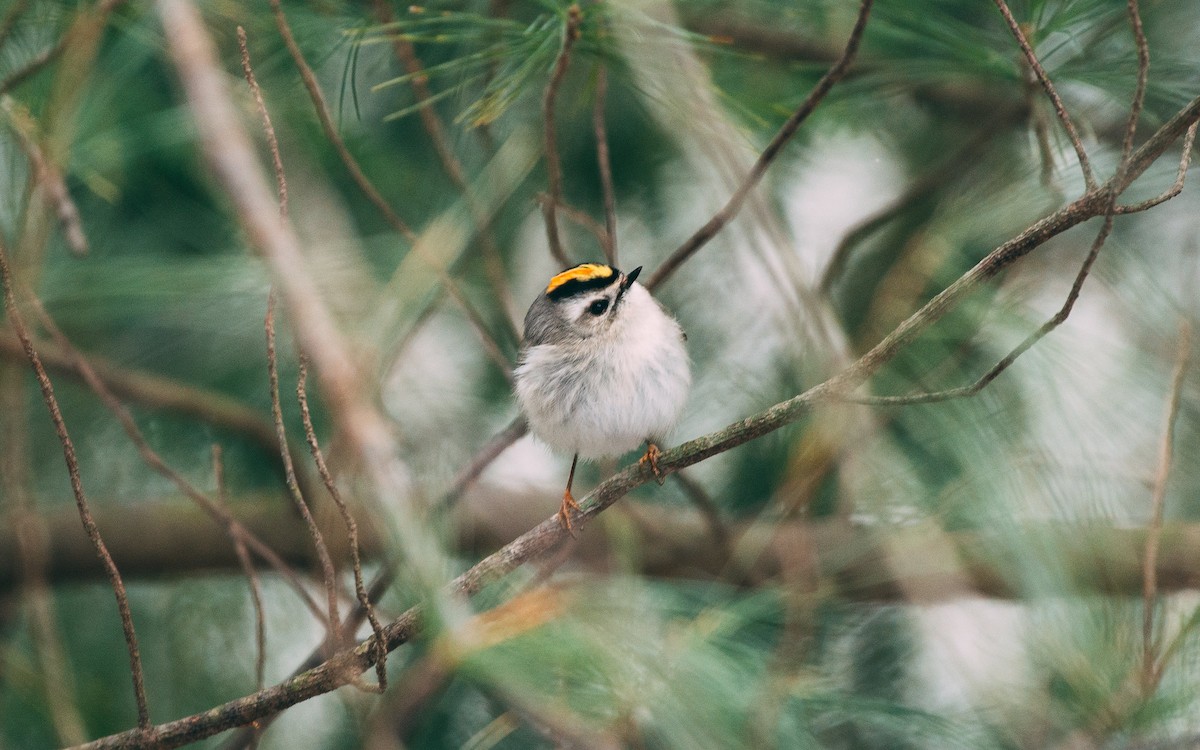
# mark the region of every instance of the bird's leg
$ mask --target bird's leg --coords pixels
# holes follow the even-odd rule
[[[571,466],[566,488],[563,494],[562,502],[558,514],[558,518],[561,525],[574,537],[575,533],[572,527],[569,512],[569,508],[579,512],[580,508],[571,493],[571,489],[579,455],[575,453]]]
[[[652,471],[658,484],[661,486],[665,483],[665,477],[660,471],[658,464],[658,460],[661,455],[661,451],[653,441],[647,441],[647,449],[645,453],[639,460],[639,464],[648,464]]]

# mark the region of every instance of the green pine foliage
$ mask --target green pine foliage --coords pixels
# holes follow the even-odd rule
[[[1182,325],[1195,324],[1197,190],[1191,186],[1149,212],[1119,217],[1070,317],[976,396],[930,404],[884,407],[824,401],[793,424],[686,470],[692,484],[645,485],[584,527],[575,553],[549,553],[429,619],[425,631],[390,655],[384,696],[343,688],[282,712],[261,735],[260,748],[1043,748],[1189,747],[1199,735],[1196,533],[1197,368],[1184,365],[1169,472],[1158,469]],[[645,266],[642,281],[726,202],[757,156],[840,55],[860,5],[848,0],[698,0],[694,2],[441,0],[424,4],[294,0],[281,6],[348,152],[414,236],[397,231],[365,195],[322,128],[268,3],[198,2],[234,101],[271,177],[269,151],[239,62],[239,25],[279,139],[294,226],[318,285],[392,430],[425,540],[443,553],[445,582],[554,511],[568,464],[524,437],[460,497],[447,497],[458,473],[516,414],[509,378],[522,312],[555,270],[544,229],[546,90],[568,34],[575,35],[553,113],[564,184],[559,222],[572,260],[601,260],[605,204],[592,110],[604,80],[621,269]],[[1086,191],[1072,145],[994,2],[876,0],[855,63],[785,147],[736,219],[655,292],[687,329],[696,385],[670,446],[713,432],[795,396],[843,369],[1000,245]],[[104,370],[153,450],[205,493],[218,494],[210,447],[223,448],[223,497],[265,534],[295,526],[286,554],[321,608],[320,572],[285,494],[270,412],[263,324],[272,277],[204,156],[155,2],[126,0],[103,21],[93,58],[79,40],[105,3],[8,0],[0,15],[0,236],[39,347],[54,348],[29,299],[33,293],[72,343]],[[137,713],[117,610],[78,523],[60,446],[22,353],[3,345],[0,364],[0,748],[54,748],[132,729]],[[138,521],[187,502],[174,483],[153,471],[93,391],[47,357],[87,494],[127,576],[153,723],[173,721],[255,692],[255,610],[241,569],[192,548],[191,539]],[[971,385],[1063,305],[1101,223],[1096,219],[1056,237],[981,287],[900,350],[856,394],[891,397]],[[1125,1],[1011,0],[1011,9],[1070,113],[1101,183],[1116,171],[1139,65]],[[316,432],[367,541],[366,576],[395,568],[399,579],[377,604],[385,624],[430,594],[400,559],[387,509],[374,504],[318,378],[309,380]],[[1141,2],[1151,61],[1136,146],[1200,93],[1195,0]],[[286,678],[322,640],[322,626],[281,574],[261,567],[268,687]],[[279,325],[283,415],[297,458],[308,457],[294,391],[300,362],[285,304]],[[307,462],[299,473],[338,556],[342,613],[355,604],[341,521]],[[1142,557],[1155,494],[1163,495],[1162,567],[1146,619]],[[39,157],[56,169],[89,243],[74,254]],[[1178,143],[1121,200],[1153,198],[1176,179]],[[580,467],[577,498],[638,457]],[[439,119],[465,189],[429,139],[423,108]],[[181,408],[138,390],[145,377],[201,400]],[[60,536],[20,535],[31,510]],[[39,543],[60,554],[35,565]],[[195,745],[223,748],[231,733]]]

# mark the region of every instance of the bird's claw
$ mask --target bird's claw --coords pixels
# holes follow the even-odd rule
[[[577,536],[572,526],[570,516],[570,511],[573,510],[577,512],[581,511],[580,507],[568,489],[564,492],[561,505],[557,515],[560,523],[565,530],[573,537]]]
[[[665,477],[660,470],[658,466],[658,460],[662,452],[654,443],[648,443],[646,452],[639,460],[639,464],[648,464],[655,477],[657,483],[661,486],[665,483]]]

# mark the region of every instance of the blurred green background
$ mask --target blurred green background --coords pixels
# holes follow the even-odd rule
[[[898,408],[824,405],[800,422],[687,470],[688,481],[641,488],[598,519],[553,567],[534,562],[472,600],[474,610],[510,612],[500,635],[475,648],[430,636],[391,655],[392,688],[382,697],[346,688],[287,710],[260,736],[260,748],[784,747],[887,748],[1191,748],[1200,737],[1195,542],[1200,377],[1184,370],[1165,494],[1163,562],[1149,639],[1161,673],[1145,678],[1141,549],[1152,508],[1181,326],[1195,319],[1200,193],[1191,185],[1159,208],[1119,218],[1070,318],[975,398]],[[525,308],[559,266],[549,253],[539,200],[547,192],[542,104],[569,10],[557,0],[426,3],[287,1],[282,9],[348,151],[417,240],[404,236],[362,192],[322,128],[268,2],[197,2],[268,176],[270,158],[238,54],[239,25],[279,139],[293,221],[319,284],[395,432],[414,498],[438,507],[424,532],[446,548],[455,574],[555,509],[569,462],[527,436],[505,451],[462,496],[441,504],[457,473],[517,414],[507,377]],[[32,289],[70,340],[105,372],[154,450],[205,492],[217,492],[210,447],[220,444],[229,506],[303,571],[311,597],[321,599],[320,573],[283,488],[272,428],[263,327],[270,278],[206,164],[153,2],[0,2],[0,230],[24,300]],[[876,0],[856,63],[790,143],[735,221],[655,292],[688,331],[696,384],[672,445],[762,411],[837,372],[999,244],[1084,191],[1075,154],[993,2]],[[603,69],[620,267],[653,269],[723,205],[761,149],[841,52],[859,6],[850,0],[637,2],[581,2],[582,24],[555,107],[565,204],[602,226],[605,214],[592,113]],[[136,726],[128,662],[112,593],[90,559],[56,436],[29,368],[5,325],[0,353],[0,749],[67,746]],[[58,348],[39,335],[98,522],[126,576],[154,723],[181,718],[255,691],[255,608],[227,537],[146,463],[98,397],[51,356]],[[1100,225],[1097,219],[1051,240],[926,332],[868,384],[877,396],[968,385],[1059,308]],[[1138,66],[1125,2],[1013,0],[1012,7],[1076,123],[1101,181],[1115,169]],[[1148,0],[1140,7],[1152,60],[1138,143],[1200,92],[1200,7],[1192,0]],[[323,630],[287,582],[263,569],[267,685],[287,677],[320,642]],[[294,388],[298,360],[285,315],[279,326],[283,410],[292,443],[305,452]],[[345,487],[365,534],[368,579],[387,556],[387,519]],[[317,387],[312,384],[316,426],[336,474],[354,473]],[[1130,202],[1157,195],[1176,179],[1177,144],[1127,194]],[[603,260],[601,245],[584,223],[559,215],[571,260]],[[466,190],[433,145],[412,83],[424,84]],[[68,243],[52,185],[66,186],[88,246],[82,255]],[[402,580],[380,601],[380,616],[397,616],[420,595]],[[327,497],[309,495],[328,536],[344,535]],[[344,540],[335,543],[346,609],[354,602]],[[577,497],[617,467],[582,466]],[[457,288],[451,296],[429,264],[443,265]],[[306,487],[319,485],[308,461],[299,468]],[[405,69],[405,44],[425,72]],[[233,733],[198,744],[224,747]]]

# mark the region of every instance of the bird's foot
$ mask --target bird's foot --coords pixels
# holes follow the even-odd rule
[[[646,452],[639,460],[639,464],[648,464],[652,471],[658,484],[661,486],[665,483],[665,477],[661,472],[658,466],[658,460],[662,453],[658,447],[652,442],[648,442]]]
[[[558,513],[558,519],[563,528],[573,537],[577,536],[572,526],[570,516],[570,511],[573,510],[577,512],[581,511],[580,507],[572,495],[569,489],[564,491],[561,504]]]

